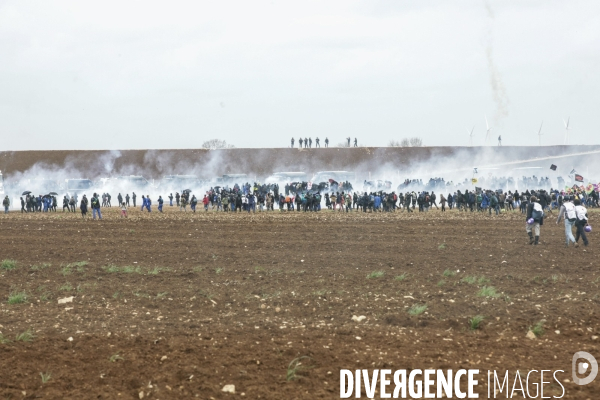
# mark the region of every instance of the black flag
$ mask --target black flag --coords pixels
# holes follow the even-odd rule
[[[552,170],[555,171],[557,170],[557,166],[553,164],[550,166],[551,171]]]

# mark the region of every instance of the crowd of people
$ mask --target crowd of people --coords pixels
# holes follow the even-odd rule
[[[313,144],[313,140],[312,137],[304,138],[300,137],[298,140],[299,148],[312,148]],[[320,138],[316,137],[314,142],[315,144],[315,148],[321,148],[320,142]],[[324,141],[324,147],[329,147],[329,139],[326,137]],[[347,145],[345,146],[350,147],[351,145],[351,138],[347,137],[346,139]],[[295,144],[295,138],[291,138],[291,148],[294,148]],[[357,138],[354,138],[354,147],[358,147],[358,142]]]

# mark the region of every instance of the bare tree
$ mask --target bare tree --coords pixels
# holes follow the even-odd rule
[[[227,143],[225,140],[216,139],[213,139],[206,141],[202,144],[202,148],[211,150],[218,149],[223,149],[234,148],[235,146]]]
[[[396,140],[390,140],[389,144],[388,142],[388,147],[402,147],[400,142]]]
[[[412,147],[421,147],[423,146],[423,142],[421,138],[417,137],[413,137],[409,139],[410,145]]]
[[[410,142],[408,138],[403,138],[400,143],[400,146],[403,147],[408,147],[410,146]]]

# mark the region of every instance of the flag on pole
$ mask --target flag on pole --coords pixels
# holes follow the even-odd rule
[[[575,174],[575,181],[579,182],[583,182],[584,180],[583,176],[579,175],[580,174]]]
[[[550,166],[551,171],[552,170],[555,171],[557,170],[557,166],[553,164]]]
[[[477,178],[472,178],[472,184],[476,184],[478,182]]]

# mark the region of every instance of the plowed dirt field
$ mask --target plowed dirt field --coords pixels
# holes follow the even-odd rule
[[[340,369],[477,368],[481,370],[565,370],[559,375],[569,399],[597,399],[600,392],[600,379],[584,387],[571,382],[571,358],[576,351],[586,351],[600,358],[599,242],[592,232],[590,247],[564,248],[564,224],[555,225],[553,215],[543,225],[540,246],[528,245],[523,217],[519,213],[496,216],[458,212],[400,213],[287,213],[225,214],[216,212],[185,214],[167,206],[165,214],[131,211],[128,220],[119,219],[119,209],[103,209],[103,221],[82,220],[78,213],[19,214],[0,215],[0,260],[5,260],[0,271],[0,394],[5,398],[133,399],[228,398],[295,399],[340,398]],[[554,382],[546,385],[544,396],[559,396],[563,389]],[[485,317],[477,329],[472,329],[469,320],[478,315]],[[529,339],[525,334],[538,324],[540,337]],[[221,392],[226,384],[235,384],[235,394]],[[287,368],[297,358],[302,357],[299,369]],[[74,301],[60,305],[57,300],[72,296]],[[31,334],[28,340],[16,340],[23,331]],[[592,214],[591,222],[600,221],[599,214]]]

